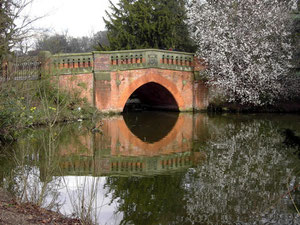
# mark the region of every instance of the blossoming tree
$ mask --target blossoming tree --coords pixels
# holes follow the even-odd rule
[[[207,71],[208,83],[214,87],[219,96],[225,96],[225,101],[248,105],[262,105],[271,103],[284,92],[285,81],[289,71],[292,54],[292,48],[290,42],[291,10],[295,5],[297,0],[228,0],[224,1],[210,0],[192,0],[189,13],[189,24],[192,36],[198,45],[197,54],[206,61],[208,67]]]

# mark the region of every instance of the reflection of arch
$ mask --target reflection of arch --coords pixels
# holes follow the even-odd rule
[[[144,142],[150,143],[154,143],[164,138],[173,128],[176,123],[177,119],[178,119],[179,113],[175,112],[160,112],[146,111],[142,113],[139,112],[123,113],[123,118],[126,124],[129,129],[133,134]]]
[[[172,95],[176,101],[179,108],[180,109],[184,107],[184,100],[177,88],[176,85],[167,79],[157,74],[147,74],[137,79],[127,87],[123,93],[121,93],[121,96],[117,104],[117,107],[123,109],[128,99],[134,91],[143,85],[152,82],[156,83],[162,86],[168,90]]]
[[[185,115],[179,115],[179,116],[174,126],[170,132],[166,136],[160,140],[154,143],[150,143],[144,142],[133,134],[127,126],[123,119],[119,119],[117,125],[119,133],[119,137],[117,138],[120,143],[121,147],[121,152],[116,152],[117,148],[114,145],[114,141],[112,141],[112,155],[133,156],[140,156],[144,155],[151,156],[163,154],[168,154],[176,152],[182,152],[189,151],[191,146],[190,142],[192,137],[192,123],[190,123],[185,119]]]

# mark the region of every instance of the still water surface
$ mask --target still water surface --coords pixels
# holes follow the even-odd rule
[[[79,216],[83,219],[93,221],[99,224],[274,224],[300,224],[300,216],[295,209],[300,207],[300,159],[293,153],[300,148],[296,143],[285,144],[286,140],[285,129],[291,129],[300,137],[300,115],[220,115],[143,112],[105,118],[96,125],[102,129],[97,133],[90,132],[95,124],[85,123],[66,124],[51,128],[28,131],[20,141],[10,149],[3,151],[0,157],[0,184],[17,195],[22,201],[31,201],[53,210],[58,210],[67,215]]]

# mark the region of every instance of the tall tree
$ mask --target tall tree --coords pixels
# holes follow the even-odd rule
[[[222,96],[226,96],[227,101],[241,104],[262,105],[272,103],[282,93],[286,91],[285,86],[292,56],[291,38],[291,10],[295,5],[295,0],[266,0],[262,1],[252,0],[232,0],[220,1],[212,0],[208,1],[194,0],[191,7],[190,14],[190,24],[193,37],[196,42],[198,47],[197,54],[206,60],[208,67],[207,71],[208,75],[209,83],[217,89]]]
[[[152,48],[169,49],[169,48],[191,52],[194,51],[192,40],[189,38],[189,34],[187,26],[185,22],[187,18],[186,7],[186,0],[120,0],[116,7],[110,0],[112,13],[106,12],[108,20],[104,19],[108,33],[108,37],[110,45],[110,50],[134,49],[143,48]]]
[[[28,7],[34,0],[0,0],[0,62],[5,55],[9,53],[12,48],[17,44],[30,37],[34,34],[33,31],[35,30],[31,25],[36,21],[42,17],[33,18],[28,15],[24,15],[24,9],[28,8]]]

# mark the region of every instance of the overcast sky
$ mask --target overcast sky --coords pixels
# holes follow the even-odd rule
[[[36,22],[35,26],[45,28],[50,28],[54,32],[61,33],[67,30],[69,35],[76,37],[89,36],[93,33],[105,29],[105,25],[102,18],[105,14],[105,10],[108,10],[110,5],[108,0],[34,0],[32,6],[28,10],[29,14],[34,17],[39,16],[46,15],[46,17],[41,19]],[[112,0],[113,3],[117,3],[119,0]]]

